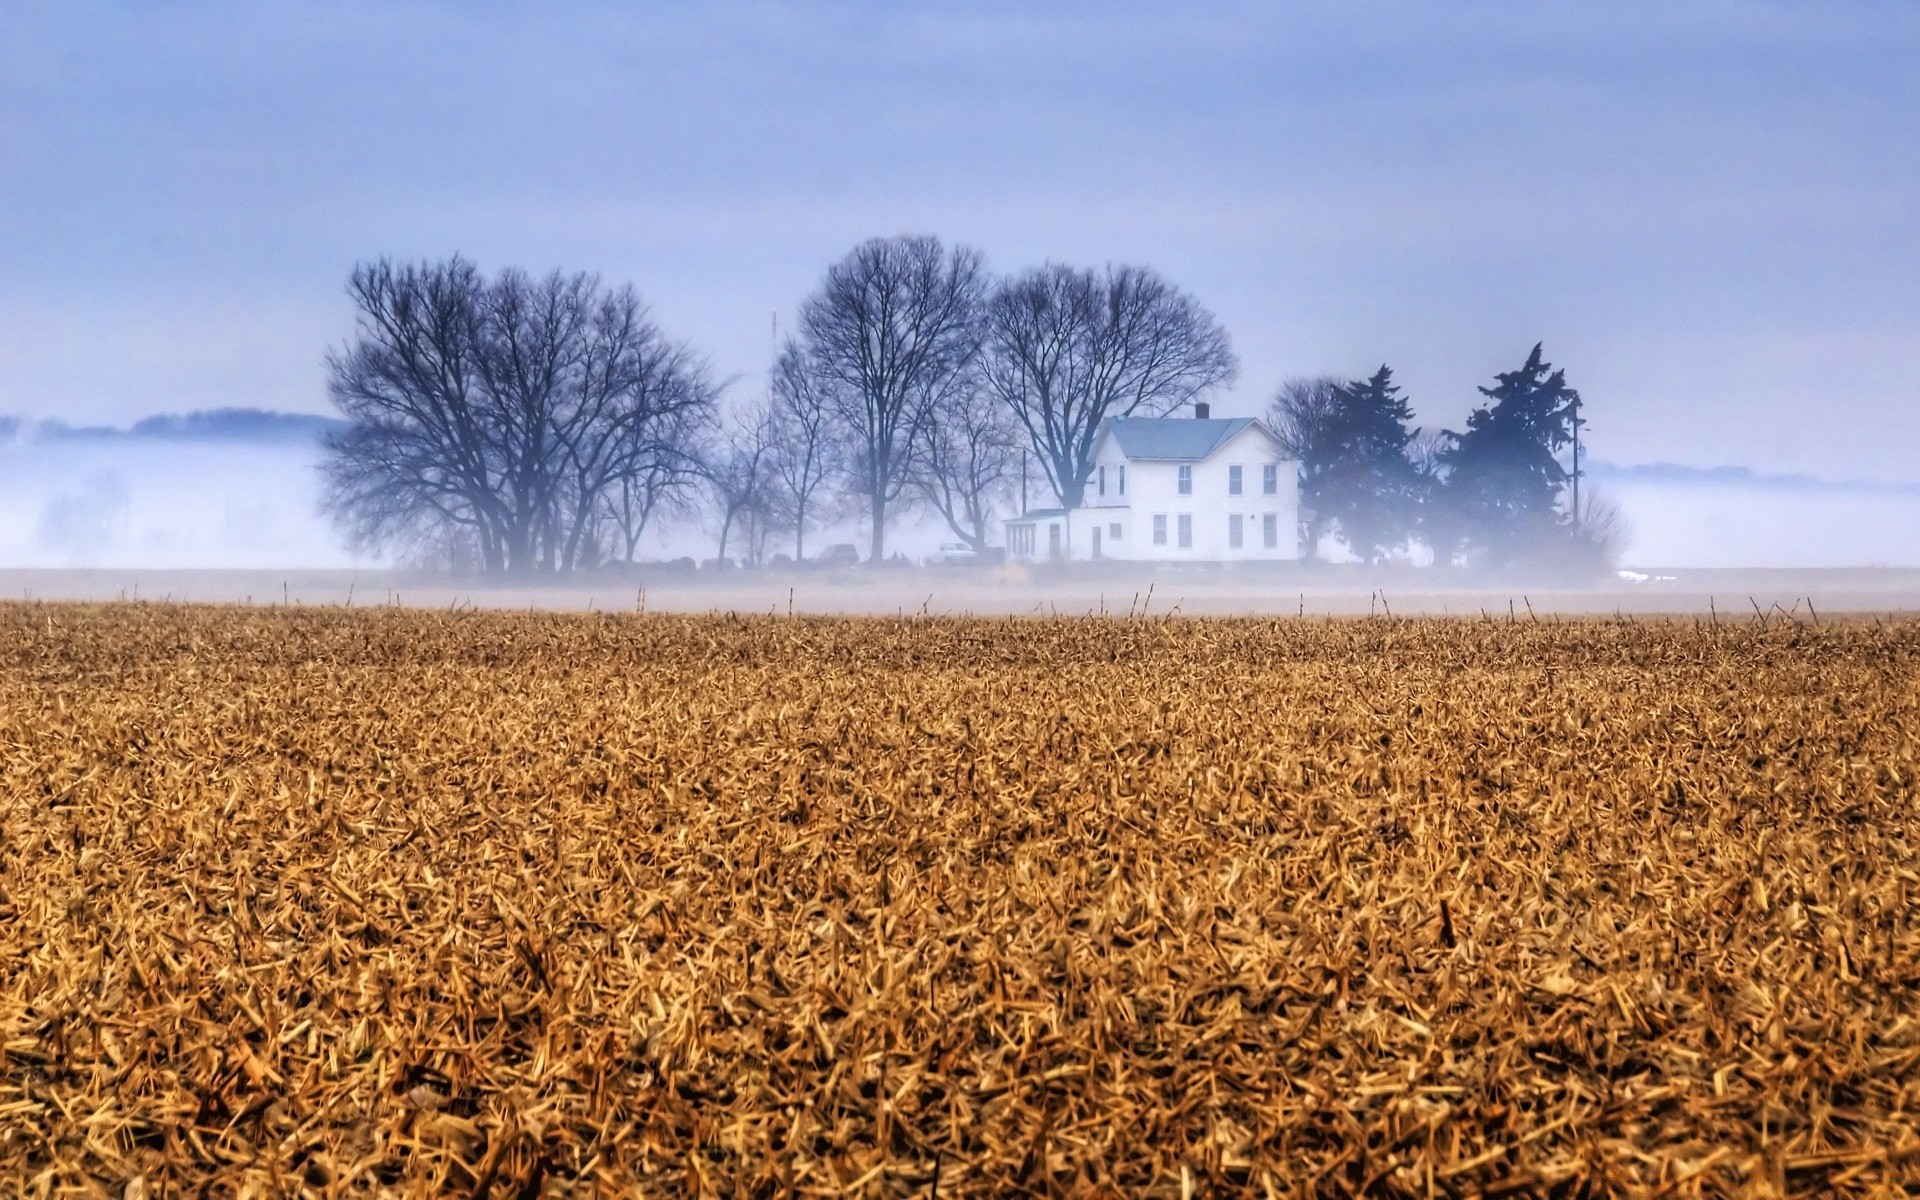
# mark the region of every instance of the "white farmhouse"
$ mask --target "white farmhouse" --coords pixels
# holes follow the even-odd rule
[[[1007,556],[1015,561],[1093,560],[1223,562],[1298,559],[1298,464],[1288,459],[1270,430],[1261,421],[1247,418],[1211,419],[1203,403],[1192,418],[1118,418],[1105,421],[1096,436],[1092,471],[1081,507],[1032,511],[1007,522]]]

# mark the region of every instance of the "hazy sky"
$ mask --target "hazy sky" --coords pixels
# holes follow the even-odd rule
[[[585,268],[638,285],[669,332],[701,347],[741,393],[762,386],[772,313],[789,316],[828,262],[868,235],[927,231],[976,245],[1003,271],[1046,260],[1148,262],[1190,290],[1226,322],[1244,367],[1222,410],[1253,413],[1288,374],[1395,367],[1425,420],[1456,423],[1493,371],[1514,367],[1538,339],[1587,397],[1594,453],[1620,461],[1665,460],[1920,481],[1920,3],[1566,2],[911,4],[226,3],[0,0],[0,412],[119,422],[153,412],[232,404],[324,411],[321,353],[352,329],[342,283],[356,259],[466,254],[484,265]]]

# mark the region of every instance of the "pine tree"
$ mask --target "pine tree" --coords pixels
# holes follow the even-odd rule
[[[1470,413],[1464,433],[1447,432],[1450,444],[1439,456],[1446,475],[1443,499],[1469,550],[1498,562],[1509,561],[1549,544],[1567,530],[1567,519],[1560,507],[1561,492],[1572,478],[1557,457],[1572,441],[1578,412],[1579,392],[1566,386],[1564,372],[1543,361],[1541,344],[1536,344],[1522,369],[1496,375],[1496,387],[1477,389],[1492,402]]]
[[[1346,383],[1336,389],[1327,431],[1330,454],[1319,485],[1321,512],[1334,524],[1350,552],[1369,563],[1377,563],[1409,541],[1417,525],[1423,480],[1408,451],[1419,431],[1410,425],[1414,413],[1392,378],[1391,369],[1383,364],[1371,379]]]

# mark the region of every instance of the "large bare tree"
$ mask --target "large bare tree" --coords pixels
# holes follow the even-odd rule
[[[388,549],[468,541],[484,570],[520,573],[571,569],[590,557],[613,490],[660,456],[660,437],[679,415],[709,406],[716,392],[698,358],[664,338],[631,288],[605,289],[595,276],[552,274],[539,280],[510,269],[490,281],[458,257],[445,262],[401,266],[384,260],[355,269],[348,290],[359,311],[356,338],[327,358],[330,397],[351,423],[344,433],[328,440],[325,504],[359,545]]]
[[[1147,268],[1112,265],[1099,272],[1050,263],[1000,283],[987,306],[984,376],[989,386],[1015,415],[1062,505],[1076,508],[1083,500],[1099,426],[1110,417],[1166,414],[1234,380],[1238,367],[1225,328],[1191,297]]]
[[[401,266],[385,261],[356,268],[347,289],[359,312],[355,342],[327,356],[329,394],[351,425],[328,439],[323,471],[326,504],[357,547],[404,550],[434,541],[448,530],[472,542],[485,569],[502,570],[508,564],[502,529],[511,521],[501,502],[503,468],[496,442],[485,432],[492,421],[477,385],[479,292],[486,286],[471,263],[457,257],[445,263]]]
[[[599,540],[600,527],[608,521],[613,495],[682,467],[688,449],[686,429],[705,420],[718,395],[704,363],[685,347],[662,337],[629,287],[601,294],[591,302],[564,399],[554,412],[554,432],[562,459],[557,492],[557,526],[547,548],[548,567],[584,565],[585,551]]]
[[[537,282],[520,270],[508,269],[477,293],[477,382],[488,419],[483,432],[500,452],[504,523],[500,532],[510,570],[553,570],[563,520],[561,491],[565,474],[563,428],[572,424],[570,384],[586,352],[591,303],[598,282],[584,275],[566,277],[557,272]]]
[[[996,507],[1005,500],[1018,470],[1021,453],[1021,435],[1005,406],[971,373],[947,390],[935,407],[920,444],[913,484],[922,501],[943,518],[951,530],[982,556],[988,551],[989,527]]]
[[[983,260],[977,252],[965,247],[946,248],[933,236],[879,238],[864,242],[829,269],[821,287],[801,305],[798,338],[806,364],[836,402],[838,420],[850,443],[854,489],[868,499],[871,528],[870,561],[883,559],[887,509],[911,483],[916,450],[933,406],[968,367],[977,350],[985,280]]]

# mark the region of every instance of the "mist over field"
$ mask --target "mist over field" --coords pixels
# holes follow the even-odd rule
[[[130,569],[344,568],[382,566],[379,559],[352,553],[318,507],[320,446],[315,436],[241,437],[158,436],[100,432],[36,438],[22,435],[0,448],[0,567]],[[1663,567],[1920,567],[1920,488],[1864,485],[1681,468],[1609,468],[1603,465],[1590,478],[1623,508],[1633,531],[1622,565],[1630,569]],[[707,523],[694,518],[666,525],[647,539],[645,558],[712,557],[716,540]],[[936,521],[915,513],[900,521],[895,542],[908,557],[918,558],[952,535]],[[813,544],[859,539],[857,521],[812,536]]]
[[[1634,530],[1623,561],[1628,567],[1800,567],[1920,566],[1920,491],[1802,483],[1784,484],[1760,481],[1698,482],[1657,482],[1602,479],[1602,484],[1621,504]]]
[[[356,562],[317,510],[316,449],[302,445],[186,442],[161,445],[101,440],[0,451],[0,562],[17,567],[146,568],[343,567]]]

